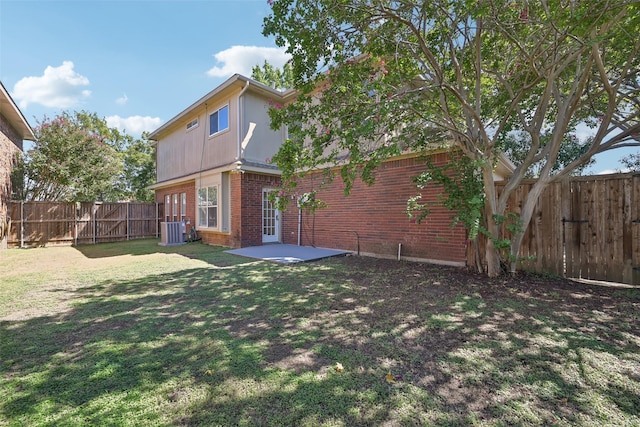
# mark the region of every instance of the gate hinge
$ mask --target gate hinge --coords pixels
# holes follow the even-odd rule
[[[633,223],[640,223],[640,219],[636,219],[634,220],[630,221]]]

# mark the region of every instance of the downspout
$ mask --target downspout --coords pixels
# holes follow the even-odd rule
[[[298,222],[297,239],[298,246],[301,246],[301,232],[302,214],[302,210],[299,206],[298,218]]]
[[[241,154],[242,136],[241,132],[242,126],[242,114],[243,112],[241,99],[243,95],[247,90],[250,84],[248,80],[238,96],[237,115],[238,124],[237,128],[238,132],[238,140],[237,151],[236,162],[241,161]]]

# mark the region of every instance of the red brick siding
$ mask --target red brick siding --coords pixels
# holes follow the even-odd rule
[[[262,245],[262,192],[264,188],[277,188],[280,184],[280,177],[274,176],[245,172],[241,177],[241,247]]]
[[[11,194],[11,186],[10,177],[15,158],[16,153],[22,150],[23,142],[17,131],[12,127],[4,116],[0,115],[0,216],[2,221],[8,210],[8,204]]]
[[[398,245],[402,244],[401,256],[410,258],[455,263],[464,263],[466,259],[466,235],[463,226],[451,227],[452,213],[441,206],[432,208],[430,215],[419,224],[411,221],[406,214],[406,201],[419,192],[411,179],[424,170],[424,162],[414,158],[386,162],[377,169],[375,185],[369,186],[359,181],[355,183],[349,196],[344,196],[342,180],[338,177],[326,187],[318,188],[318,198],[327,203],[328,207],[316,211],[315,217],[307,212],[303,212],[301,244],[355,251],[359,248],[361,253],[389,257],[397,257]],[[284,243],[297,243],[298,211],[293,202],[284,215]],[[423,202],[436,201],[441,190],[434,185],[422,190]],[[309,178],[299,184],[299,192],[311,191],[313,178]],[[434,163],[441,164],[449,160],[446,153],[434,156]],[[315,176],[315,183],[320,180]]]
[[[204,243],[225,246],[233,248],[262,245],[262,188],[277,188],[280,184],[279,177],[246,172],[241,174],[235,173],[230,174],[230,231],[226,232],[198,229],[198,233]],[[156,190],[156,202],[164,205],[164,198],[168,193],[172,198],[174,194],[187,193],[187,216],[191,221],[191,227],[196,225],[196,193],[195,181],[192,180],[178,185]]]
[[[190,227],[195,226],[196,217],[195,204],[195,182],[192,180],[177,185],[156,190],[155,195],[155,201],[161,205],[160,210],[163,214],[160,221],[165,221],[166,212],[164,212],[164,201],[166,195],[170,195],[171,199],[171,209],[173,209],[173,195],[178,194],[178,209],[181,209],[180,193],[186,193],[187,200],[186,209],[186,218],[190,221],[190,225],[187,225],[187,231],[189,231]],[[180,212],[178,212],[178,220],[180,220]],[[171,218],[174,212],[170,211]]]

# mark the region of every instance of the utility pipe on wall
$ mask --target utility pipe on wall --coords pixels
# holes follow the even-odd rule
[[[298,234],[297,238],[298,246],[301,246],[301,228],[302,214],[302,210],[303,209],[299,208],[298,221]]]
[[[401,257],[401,253],[402,243],[399,243],[398,245],[398,249],[397,260],[400,261]]]

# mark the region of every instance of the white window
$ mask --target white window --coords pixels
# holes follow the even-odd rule
[[[182,193],[180,194],[181,204],[181,216],[180,220],[183,221],[187,220],[186,219],[186,193]]]
[[[209,117],[210,123],[210,136],[228,129],[229,127],[229,106],[227,105],[212,113]]]
[[[174,222],[178,220],[178,196],[177,194],[173,194],[173,220]]]
[[[218,228],[218,186],[202,187],[198,189],[198,226],[208,228]]]
[[[165,214],[165,221],[168,222],[171,220],[171,202],[170,195],[165,195],[165,202],[164,206]]]
[[[197,118],[192,121],[188,123],[186,127],[187,131],[198,126],[199,122],[198,123],[198,118]]]

